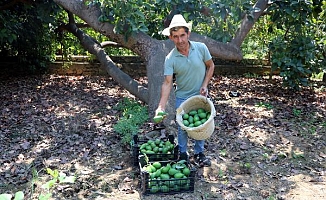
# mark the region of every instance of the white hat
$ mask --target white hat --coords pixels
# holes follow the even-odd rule
[[[193,23],[187,23],[181,14],[178,14],[174,15],[170,24],[169,27],[165,28],[162,32],[163,35],[169,36],[170,34],[170,29],[174,27],[182,26],[187,27],[191,32],[192,24]]]

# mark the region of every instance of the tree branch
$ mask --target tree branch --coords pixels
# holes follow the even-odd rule
[[[238,47],[240,47],[244,40],[247,35],[253,26],[260,16],[264,14],[265,10],[269,7],[269,0],[258,0],[254,6],[255,9],[259,9],[259,11],[254,11],[254,16],[253,20],[248,19],[248,17],[249,16],[245,15],[239,28],[235,36],[230,43]]]
[[[114,47],[118,48],[119,47],[123,47],[123,46],[115,42],[109,41],[104,41],[106,42],[102,42],[101,45],[103,48],[108,47]]]
[[[142,101],[148,103],[148,89],[140,85],[133,79],[127,74],[120,70],[106,53],[99,43],[92,38],[77,27],[74,21],[72,13],[68,14],[70,24],[66,25],[67,30],[77,37],[80,41],[83,47],[91,53],[95,55],[101,64],[106,70],[111,77],[119,83],[131,93],[138,97]]]
[[[210,52],[214,57],[227,60],[242,60],[243,57],[240,48],[230,43],[226,43],[218,42],[215,40],[206,36],[203,36],[193,32],[190,36],[190,39],[195,41],[202,42],[206,44]]]

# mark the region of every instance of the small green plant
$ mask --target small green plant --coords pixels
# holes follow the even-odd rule
[[[326,122],[322,122],[321,125],[322,127],[326,127]]]
[[[247,173],[249,173],[249,172],[252,167],[251,163],[247,162],[241,162],[239,165],[242,170]]]
[[[222,169],[219,169],[218,176],[220,178],[222,178],[224,175],[224,173]]]
[[[31,187],[31,194],[35,193],[34,192],[35,182],[37,182],[38,178],[38,172],[35,167],[31,167],[33,168],[30,170],[32,170],[32,174]]]
[[[317,133],[317,127],[315,125],[311,125],[309,131],[311,135],[316,135]]]
[[[227,178],[227,176],[224,171],[220,168],[218,170],[218,177],[222,182],[222,180],[226,180]]]
[[[287,154],[284,152],[279,152],[278,154],[278,158],[279,158],[283,159],[287,157]]]
[[[319,72],[321,73],[312,73],[311,79],[314,80],[322,80],[323,78],[324,72]]]
[[[117,123],[113,127],[116,132],[122,137],[121,142],[126,145],[130,143],[133,135],[137,134],[139,130],[139,126],[148,120],[148,112],[146,107],[141,105],[139,102],[125,98],[120,102],[119,102],[115,108],[116,109],[122,112],[122,115]]]
[[[304,153],[300,152],[292,152],[292,158],[295,159],[305,158]]]
[[[324,119],[322,115],[321,115],[317,112],[312,112],[304,113],[300,110],[294,108],[292,112],[294,113],[292,114],[298,118],[294,118],[294,120],[297,125],[296,127],[299,133],[302,137],[307,137],[311,135],[316,135],[325,130],[324,127],[326,127],[326,121],[325,123],[323,119]]]
[[[244,162],[244,166],[246,169],[250,169],[251,167],[251,163],[246,162],[245,164]]]
[[[76,177],[74,176],[68,176],[64,173],[59,172],[57,169],[53,170],[49,168],[46,169],[46,170],[48,174],[52,177],[51,179],[41,186],[46,192],[39,195],[39,200],[46,200],[50,199],[52,195],[51,190],[53,188],[58,184],[63,183],[74,183],[76,179]]]
[[[299,117],[301,115],[302,111],[298,109],[294,108],[293,108],[292,112],[293,110],[293,115],[297,117]]]
[[[134,124],[131,119],[123,118],[122,118],[113,127],[116,132],[122,137],[121,141],[123,144],[127,144],[131,141],[132,137],[132,135],[134,135],[138,133],[139,129],[138,125]]]
[[[326,87],[323,85],[317,88],[315,88],[315,91],[318,92],[325,92],[326,91]]]
[[[219,153],[222,157],[226,157],[227,154],[226,149],[224,149],[220,150],[220,153]]]
[[[278,198],[274,195],[272,195],[268,197],[267,196],[267,200],[276,200]]]
[[[260,102],[259,103],[255,105],[258,107],[263,107],[269,110],[273,109],[273,107],[270,103]]]

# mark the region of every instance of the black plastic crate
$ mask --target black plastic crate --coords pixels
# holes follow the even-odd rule
[[[170,153],[156,153],[146,154],[150,162],[151,161],[158,161],[177,160],[178,158],[178,145],[175,145],[174,138],[174,136],[173,135],[169,135],[166,139],[162,139],[160,140],[166,141],[170,141],[171,144],[173,144],[174,148],[172,152]],[[133,137],[132,148],[132,154],[134,166],[139,166],[139,159],[138,161],[139,155],[145,154],[140,151],[141,144],[142,145],[150,140],[146,138],[142,138],[137,135],[134,135]]]
[[[153,173],[150,173],[146,170],[142,168],[147,165],[155,162],[147,162],[146,157],[147,156],[141,155],[139,157],[139,162],[141,181],[141,190],[142,194],[146,195],[155,194],[166,194],[187,193],[195,192],[194,191],[196,168],[192,167],[189,163],[185,163],[189,171],[189,176],[180,178],[175,178],[171,176],[168,178],[153,178]],[[156,161],[161,163],[162,167],[166,166],[170,163],[177,163],[177,161]]]

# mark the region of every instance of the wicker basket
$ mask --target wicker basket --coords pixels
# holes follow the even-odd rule
[[[190,137],[197,140],[202,140],[206,139],[210,137],[214,131],[215,127],[214,120],[215,115],[216,117],[216,111],[214,106],[211,100],[208,98],[200,95],[196,95],[196,96],[191,97],[182,103],[176,111],[176,119],[181,128],[187,132],[189,137]],[[182,115],[192,110],[199,109],[197,108],[202,108],[211,112],[211,114],[207,121],[203,124],[197,127],[186,127],[183,123]]]

